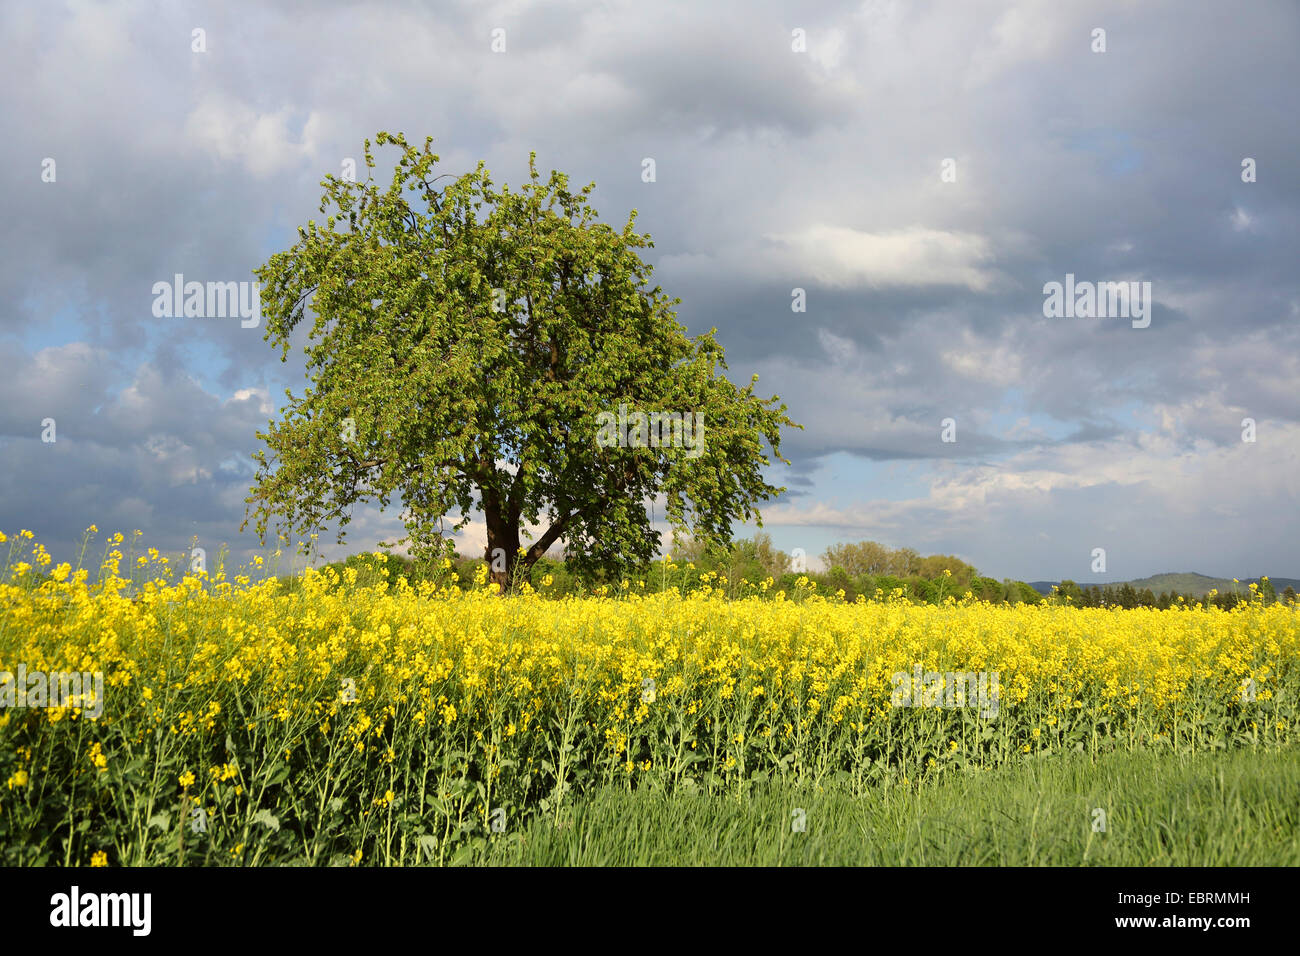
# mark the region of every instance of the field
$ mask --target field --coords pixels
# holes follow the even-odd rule
[[[1227,861],[1204,820],[1235,821],[1245,859],[1295,863],[1295,742],[1300,622],[1295,606],[1257,601],[1234,608],[1089,609],[1047,604],[992,605],[952,596],[936,607],[892,600],[848,602],[799,589],[732,599],[711,588],[640,595],[634,581],[603,596],[548,598],[544,587],[503,599],[482,582],[409,582],[380,570],[373,582],[310,570],[292,582],[187,575],[173,582],[156,554],[128,560],[115,549],[97,573],[52,564],[43,549],[18,536],[0,587],[0,673],[103,672],[103,698],[73,706],[0,708],[0,863],[11,865],[393,865],[617,859],[622,862],[1108,862],[1107,840],[1126,832],[1129,848],[1108,861],[1147,862],[1164,837],[1133,838],[1134,820],[1162,820],[1173,846],[1202,846],[1167,859],[1210,864]],[[987,817],[999,792],[1014,822],[1021,807],[1046,800],[1042,826],[1078,829],[1058,859],[1013,823],[1014,845],[907,840],[909,820],[943,819],[944,808]],[[688,817],[722,821],[691,851],[652,848],[629,857],[605,841],[605,856],[583,857],[573,835]],[[781,841],[724,854],[716,840],[737,822],[775,826]],[[881,838],[858,859],[833,848],[874,812]],[[1091,790],[1081,784],[1123,772],[1132,783]],[[1189,767],[1223,783],[1189,791]],[[782,856],[801,839],[824,850]],[[1161,815],[1184,798],[1201,809]],[[136,584],[118,573],[125,559]]]
[[[485,844],[480,858],[495,866],[825,865],[880,866],[1300,866],[1300,754],[1293,750],[1269,752],[1239,750],[1220,754],[1114,753],[1103,756],[1078,754],[1029,759],[979,775],[949,774],[914,787],[885,784],[854,794],[837,787],[817,789],[777,783],[754,788],[741,799],[621,789],[602,790],[579,804],[568,826],[536,820],[519,832]],[[795,831],[793,820],[802,818],[803,830]]]

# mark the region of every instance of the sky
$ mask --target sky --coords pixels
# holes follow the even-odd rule
[[[692,336],[716,328],[734,381],[780,396],[803,429],[787,431],[769,480],[788,489],[760,510],[776,546],[816,558],[832,542],[869,540],[962,557],[990,577],[1096,583],[1171,571],[1300,577],[1300,268],[1299,6],[1292,2],[891,2],[687,3],[58,3],[1,5],[0,195],[8,225],[0,238],[0,532],[29,529],[59,557],[77,553],[85,530],[141,532],[144,546],[261,551],[251,531],[241,532],[260,430],[306,384],[300,337],[287,360],[240,317],[156,316],[154,284],[187,281],[243,282],[320,212],[322,177],[341,171],[381,129],[434,140],[442,172],[461,174],[483,160],[498,185],[525,180],[529,156],[585,185],[602,220],[619,229],[633,208],[656,244],[643,255]],[[1077,281],[1149,288],[1149,325],[1122,315],[1050,315],[1046,285]],[[341,548],[322,535],[327,556],[366,550],[402,535],[399,512],[360,509]],[[482,520],[465,529],[461,551],[482,553]]]

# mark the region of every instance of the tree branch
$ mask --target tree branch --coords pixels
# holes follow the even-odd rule
[[[529,567],[537,561],[562,535],[576,514],[571,512],[558,520],[529,548],[525,555],[525,566]]]

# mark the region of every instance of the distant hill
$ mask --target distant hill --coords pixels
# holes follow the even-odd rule
[[[1216,578],[1192,572],[1177,573],[1165,573],[1126,582],[1093,582],[1076,579],[1075,583],[1083,587],[1091,587],[1093,583],[1103,589],[1107,587],[1117,588],[1128,582],[1136,590],[1150,589],[1157,596],[1163,592],[1185,594],[1201,597],[1214,588],[1220,593],[1230,593],[1235,585],[1230,578]],[[1300,593],[1300,578],[1270,577],[1270,582],[1279,594],[1289,586]],[[1060,582],[1052,581],[1029,582],[1030,586],[1046,596]],[[1259,583],[1260,578],[1240,578],[1235,587],[1240,591],[1246,592],[1250,583]]]

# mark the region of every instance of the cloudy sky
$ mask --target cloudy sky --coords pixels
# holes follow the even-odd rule
[[[776,482],[790,489],[763,512],[777,546],[817,554],[833,541],[869,539],[960,556],[996,578],[1119,580],[1170,570],[1233,576],[1300,576],[1300,352],[1300,123],[1296,123],[1300,6],[1279,2],[878,2],[814,4],[688,1],[680,3],[53,3],[0,5],[4,230],[0,245],[0,530],[31,529],[60,556],[86,529],[142,531],[148,545],[179,551],[192,539],[244,553],[256,540],[240,532],[258,430],[304,382],[300,356],[287,361],[240,318],[156,318],[152,288],[160,280],[242,281],[319,212],[321,185],[381,129],[433,138],[445,172],[462,173],[483,159],[497,182],[521,183],[529,158],[589,183],[602,220],[620,227],[633,207],[657,245],[646,254],[692,335],[716,326],[735,381],[780,394],[805,430],[789,433]],[[1147,328],[1122,317],[1046,317],[1044,285],[1070,275],[1080,282],[1149,282],[1153,301]],[[396,514],[366,513],[353,523],[347,552],[397,534]],[[1106,549],[1107,574],[1091,574],[1093,548]],[[482,544],[481,526],[470,527],[463,551]],[[807,311],[793,312],[793,289],[804,289]]]

